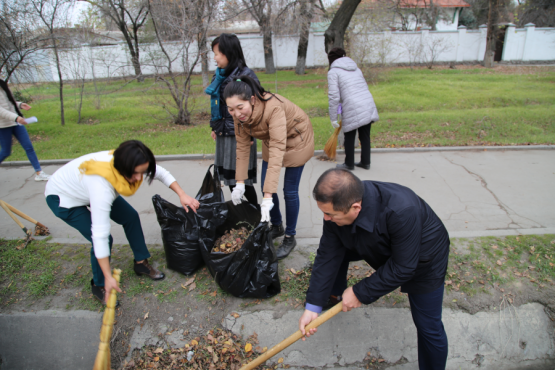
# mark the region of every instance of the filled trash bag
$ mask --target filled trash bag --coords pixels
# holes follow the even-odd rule
[[[171,269],[187,275],[191,275],[204,263],[200,247],[200,239],[197,217],[193,211],[186,212],[182,207],[179,207],[165,200],[158,195],[154,195],[152,199],[157,218],[160,225],[162,238],[166,259],[167,267]]]
[[[228,213],[224,223],[213,230],[201,228],[201,249],[205,262],[216,282],[223,290],[234,296],[241,298],[269,298],[279,293],[281,289],[279,279],[277,258],[271,237],[271,233],[267,223],[260,223],[260,209],[247,201],[235,206],[231,201],[226,203]],[[212,252],[216,240],[229,230],[244,227],[252,231],[239,250],[228,254],[221,252]]]

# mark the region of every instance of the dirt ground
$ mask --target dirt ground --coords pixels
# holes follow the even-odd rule
[[[166,268],[163,247],[159,245],[149,246],[152,255],[150,262],[167,273],[163,281],[154,282],[144,277],[137,277],[132,270],[132,258],[129,246],[114,246],[112,266],[123,270],[121,288],[125,293],[117,295],[121,305],[117,310],[112,342],[112,363],[115,368],[136,364],[127,360],[139,361],[152,348],[130,354],[131,338],[136,328],[147,324],[151,327],[164,328],[158,335],[155,347],[167,348],[167,338],[174,333],[181,333],[183,345],[199,338],[205,338],[209,330],[221,329],[224,318],[239,311],[273,310],[277,318],[291,309],[297,309],[303,304],[305,291],[309,281],[311,256],[307,257],[298,253],[280,263],[280,279],[282,283],[282,292],[276,296],[266,300],[234,298],[218,288],[204,266],[191,276],[185,276]],[[531,302],[537,302],[545,306],[547,314],[555,320],[555,286],[548,277],[540,278],[537,271],[522,257],[528,268],[523,275],[513,267],[504,269],[500,265],[498,272],[488,274],[488,268],[481,269],[476,260],[471,267],[471,259],[481,259],[480,254],[470,255],[467,251],[472,248],[467,240],[453,242],[444,303],[444,307],[462,310],[472,314],[482,311],[495,311],[509,305],[519,306]],[[62,262],[55,283],[59,288],[55,294],[38,299],[25,292],[23,286],[11,299],[2,299],[1,312],[20,311],[29,312],[47,309],[66,310],[84,309],[102,312],[104,306],[94,301],[90,292],[90,268],[88,262],[88,245],[58,245],[55,254]],[[409,307],[408,296],[396,290],[375,302],[375,306],[392,308]],[[373,269],[363,260],[350,265],[348,278],[350,285],[373,273]],[[386,365],[369,356],[366,362],[369,368],[381,368]],[[544,244],[554,246],[555,236],[549,236],[544,239]],[[487,241],[480,244],[487,251],[491,244],[501,244],[495,241]],[[243,344],[247,338],[236,338]],[[498,261],[505,259],[499,252]],[[306,267],[295,269],[300,264]],[[144,368],[132,366],[127,368]]]

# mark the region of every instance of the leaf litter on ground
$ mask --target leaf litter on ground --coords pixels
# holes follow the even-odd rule
[[[201,369],[216,370],[225,369],[238,370],[245,364],[253,360],[268,349],[253,346],[258,344],[257,334],[253,333],[245,342],[241,337],[223,329],[218,328],[208,331],[205,336],[198,336],[187,342],[184,347],[163,349],[155,346],[146,346],[140,352],[136,352],[131,361],[124,365],[123,369]],[[273,369],[273,367],[262,365],[256,369]]]

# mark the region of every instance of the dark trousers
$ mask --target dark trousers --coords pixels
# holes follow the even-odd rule
[[[364,165],[368,165],[371,163],[370,154],[370,139],[371,123],[367,124],[358,128],[359,138],[361,145],[361,160],[360,162]],[[349,132],[344,132],[345,161],[345,164],[350,167],[354,166],[355,162],[354,158],[355,140],[357,130],[356,129]]]
[[[145,241],[139,216],[136,210],[126,201],[120,195],[113,201],[110,218],[115,222],[123,226],[127,239],[132,250],[136,261],[141,261],[150,257]],[[59,206],[60,201],[58,195],[50,195],[45,199],[48,205],[55,215],[77,230],[92,244],[92,233],[91,229],[92,225],[90,210],[85,206],[70,208],[64,208]],[[97,286],[104,286],[104,275],[96,258],[94,252],[94,248],[91,247],[90,253],[90,257],[94,283]],[[111,234],[109,237],[109,246],[111,252],[113,241]]]
[[[448,352],[448,339],[442,321],[442,308],[444,289],[443,285],[437,289],[429,293],[421,294],[408,294],[413,320],[417,329],[418,347],[419,370],[445,370]],[[356,252],[349,250],[346,254],[338,272],[331,295],[341,296],[347,287],[347,274],[350,261],[357,261],[363,259]]]
[[[245,191],[244,195],[248,202],[252,204],[258,204],[257,195],[256,191],[253,185],[246,185],[245,187]],[[229,185],[230,190],[232,193],[235,186],[235,185]]]
[[[285,234],[291,236],[296,235],[296,228],[300,207],[300,201],[298,192],[301,176],[305,165],[298,167],[286,167],[285,170],[283,191],[284,195],[286,222]],[[271,220],[270,221],[272,225],[278,225],[282,223],[282,216],[280,210],[280,205],[279,198],[275,192],[272,197],[274,205],[270,213]],[[261,187],[263,192],[265,179],[268,166],[268,162],[263,161],[262,165],[261,180]]]

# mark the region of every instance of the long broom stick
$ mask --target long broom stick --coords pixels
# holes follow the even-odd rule
[[[110,345],[115,315],[115,308],[117,300],[117,293],[115,289],[110,292],[103,318],[103,323],[101,328],[99,349],[98,350],[94,365],[93,370],[111,370],[111,360]],[[113,276],[119,285],[121,270],[119,269],[114,269]]]
[[[342,127],[342,121],[339,121],[339,127],[335,129],[333,133],[328,140],[325,145],[324,151],[330,160],[334,160],[336,157],[336,153],[338,137]]]
[[[239,370],[252,370],[280,352],[294,343],[303,337],[303,335],[299,329],[298,331],[293,334],[251,362],[242,366]],[[342,311],[342,302],[340,302],[313,321],[305,327],[305,331],[319,326],[330,319],[337,314]]]

